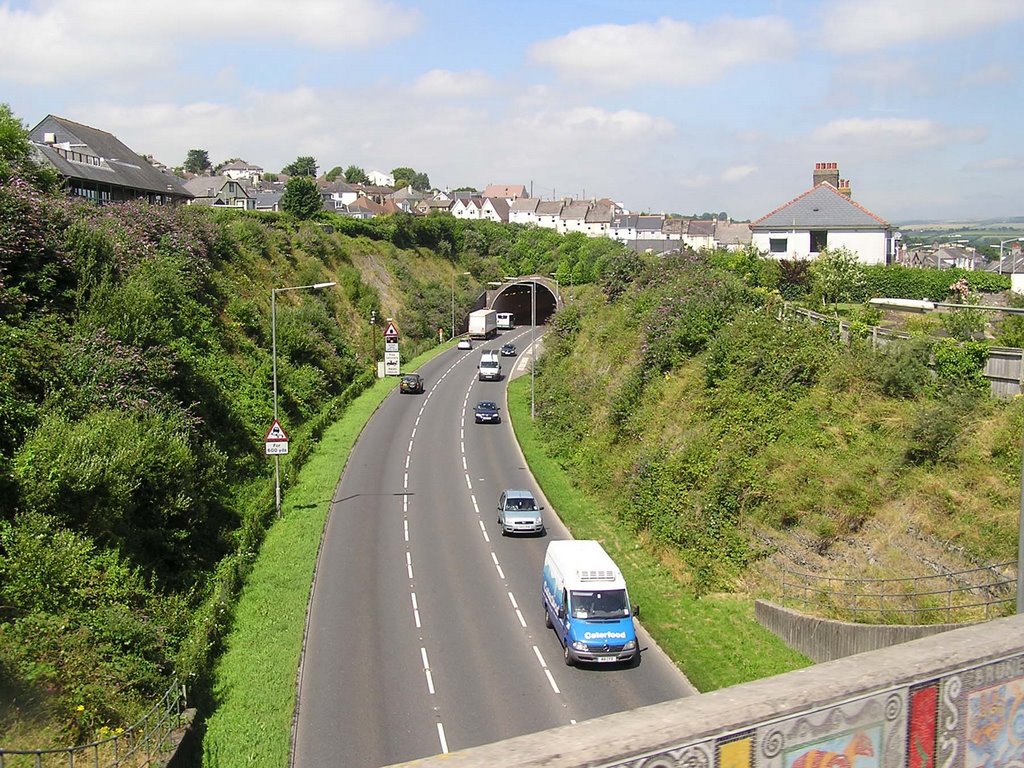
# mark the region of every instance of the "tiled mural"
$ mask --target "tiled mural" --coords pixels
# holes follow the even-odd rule
[[[604,768],[831,768],[1024,768],[1024,656],[964,670],[941,678],[846,701],[792,718],[751,725],[748,729],[653,754],[609,764]]]

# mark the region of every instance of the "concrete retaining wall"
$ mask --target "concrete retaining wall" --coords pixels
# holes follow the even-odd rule
[[[767,601],[757,600],[755,604],[755,616],[760,623],[775,634],[788,645],[816,662],[829,661],[864,652],[880,649],[969,625],[955,624],[920,625],[866,625],[812,617]]]
[[[587,721],[484,746],[403,764],[423,768],[568,768],[578,766],[601,768],[808,768],[830,766],[853,768],[1010,768],[1024,761],[1024,614],[952,630],[896,646],[827,662],[794,672],[713,692]]]

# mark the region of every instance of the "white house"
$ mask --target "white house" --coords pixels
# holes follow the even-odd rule
[[[536,211],[536,224],[540,227],[552,229],[557,231],[560,225],[559,223],[563,205],[563,201],[545,201],[543,200],[538,203]]]
[[[886,264],[892,261],[894,245],[891,225],[850,198],[848,181],[838,179],[838,166],[834,163],[816,163],[814,187],[751,224],[752,244],[762,252],[780,260],[807,260],[815,258],[824,249],[846,248],[857,255],[860,262],[866,264]]]
[[[258,166],[250,164],[244,161],[234,161],[221,168],[220,174],[234,180],[247,179],[255,181],[259,181],[263,175],[264,169]]]
[[[577,232],[586,232],[586,217],[590,207],[589,203],[585,201],[572,201],[566,203],[562,209],[560,214],[558,231],[562,234],[567,234]]]
[[[368,180],[371,185],[379,187],[389,187],[393,188],[395,185],[395,179],[393,175],[374,170],[369,172],[367,175]]]
[[[459,196],[451,206],[450,211],[455,218],[466,219],[477,219],[481,218],[481,209],[483,205],[483,199],[476,195],[470,195],[466,196]]]
[[[537,225],[537,210],[540,200],[535,198],[519,198],[510,205],[509,216],[509,221],[512,223]]]
[[[509,206],[506,200],[502,197],[497,197],[491,198],[489,197],[484,199],[480,208],[480,218],[502,223],[509,223]]]

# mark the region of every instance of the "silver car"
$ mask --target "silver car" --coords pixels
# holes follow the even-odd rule
[[[497,520],[503,536],[515,533],[543,534],[545,530],[541,511],[543,507],[538,505],[532,493],[528,490],[516,489],[505,489],[499,496],[497,511]]]

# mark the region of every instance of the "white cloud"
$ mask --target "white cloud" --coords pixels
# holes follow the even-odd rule
[[[796,46],[796,38],[789,21],[776,17],[760,17],[748,19],[725,18],[700,27],[686,22],[663,17],[655,22],[629,25],[606,24],[580,28],[560,37],[536,43],[530,48],[528,56],[534,63],[551,66],[566,80],[585,83],[604,88],[624,88],[652,84],[691,86],[714,82],[738,67],[788,57]]]
[[[951,144],[976,142],[983,139],[987,132],[979,128],[949,128],[931,120],[923,119],[880,118],[873,119],[848,118],[833,121],[815,130],[812,137],[818,143],[840,148],[855,146],[878,149],[883,151],[932,149]]]
[[[481,95],[487,93],[493,86],[493,79],[483,71],[475,70],[460,72],[438,69],[433,69],[420,76],[416,81],[413,88],[414,93],[420,96],[435,98],[464,97]]]
[[[93,79],[106,75],[119,75],[125,80],[146,78],[180,62],[185,48],[198,42],[270,40],[277,46],[295,44],[323,49],[360,49],[387,43],[414,33],[419,23],[419,13],[374,0],[261,0],[257,7],[249,0],[178,0],[174,2],[144,3],[133,0],[42,0],[24,11],[0,4],[0,80],[37,85],[57,83],[70,79]]]
[[[817,38],[824,49],[840,53],[851,53],[879,50],[916,42],[933,42],[965,36],[990,27],[1024,17],[1024,4],[1017,0],[900,0],[835,0],[823,8],[825,19]]]
[[[726,182],[733,182],[741,180],[749,176],[758,170],[757,166],[751,165],[742,165],[729,167],[722,174],[722,180]]]
[[[966,73],[959,81],[960,87],[983,87],[995,85],[1006,85],[1014,82],[1015,76],[1009,67],[999,64],[993,64],[980,69]]]
[[[1012,171],[1014,172],[1024,170],[1024,156],[1001,156],[978,162],[973,167],[979,170],[986,171]]]

